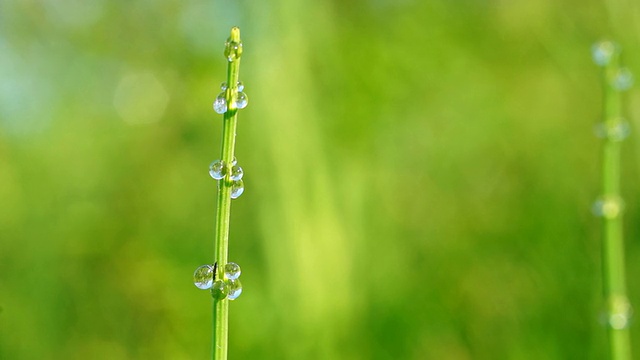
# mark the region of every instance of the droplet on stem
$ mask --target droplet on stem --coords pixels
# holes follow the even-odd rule
[[[236,199],[241,196],[244,191],[244,184],[242,180],[236,180],[238,181],[233,181],[231,185],[231,193],[230,195],[231,199]]]
[[[220,87],[222,91],[226,91],[228,88],[228,86],[226,82],[222,82],[220,86]]]
[[[241,280],[235,279],[233,280],[229,280],[227,281],[228,285],[228,299],[230,300],[234,300],[238,298],[241,295],[242,291],[242,285],[240,281]]]
[[[211,290],[212,297],[217,300],[221,300],[227,297],[229,289],[228,284],[224,281],[219,279],[214,281]]]
[[[630,127],[628,122],[623,118],[618,118],[613,121],[609,121],[597,124],[595,127],[595,132],[597,137],[604,139],[608,139],[612,141],[621,141],[627,138],[630,133]]]
[[[226,167],[223,161],[219,160],[215,160],[217,161],[212,162],[209,167],[209,173],[212,178],[216,180],[220,180],[223,179],[226,174]]]
[[[241,274],[241,269],[239,265],[233,262],[230,262],[225,265],[224,272],[226,278],[230,280],[233,280],[238,279]]]
[[[194,285],[200,289],[206,290],[211,288],[213,284],[215,276],[215,271],[213,266],[209,265],[202,265],[196,269],[193,276],[194,280]]]
[[[595,43],[592,47],[592,56],[595,63],[600,66],[605,66],[609,64],[611,60],[618,50],[618,46],[614,43],[610,41],[600,41],[602,42]]]
[[[236,85],[238,92],[242,92],[244,90],[244,86],[242,82],[241,81],[237,81],[237,87]]]
[[[621,214],[624,208],[624,203],[622,199],[618,197],[609,196],[598,199],[594,204],[592,209],[593,213],[597,216],[606,218],[611,219],[615,218]]]
[[[248,103],[248,99],[247,95],[243,92],[238,92],[237,96],[235,100],[235,105],[237,109],[243,109],[247,107]]]
[[[230,176],[231,180],[236,181],[241,180],[244,174],[243,171],[242,167],[238,166],[233,166],[231,170],[231,172]]]
[[[624,67],[618,70],[613,79],[612,85],[616,90],[621,91],[625,91],[631,88],[634,82],[634,78],[632,72],[628,68]]]
[[[227,102],[225,97],[225,93],[223,92],[217,96],[213,103],[213,108],[216,113],[220,114],[224,114],[227,110],[228,109]]]

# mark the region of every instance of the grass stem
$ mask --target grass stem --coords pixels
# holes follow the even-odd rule
[[[228,59],[226,101],[228,108],[223,117],[223,125],[221,159],[226,167],[225,177],[218,182],[218,189],[215,238],[215,260],[218,264],[216,278],[220,279],[224,278],[224,269],[228,259],[228,243],[230,223],[231,191],[232,181],[230,177],[232,164],[234,157],[237,117],[238,109],[234,106],[238,91],[237,86],[239,77],[240,57],[242,50],[239,27],[232,27],[230,36],[225,45],[225,55]],[[228,351],[228,320],[229,302],[227,298],[220,299],[214,297],[213,308],[213,360],[226,360]]]

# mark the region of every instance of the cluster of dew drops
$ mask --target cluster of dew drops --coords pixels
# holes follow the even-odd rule
[[[223,160],[216,160],[211,163],[209,167],[209,173],[212,178],[216,180],[223,180],[229,171],[229,177],[231,181],[231,189],[230,196],[233,200],[239,197],[244,193],[244,183],[242,179],[244,175],[242,167],[238,166],[236,158],[234,157],[229,167]]]
[[[213,103],[213,108],[216,113],[220,114],[224,114],[229,108],[227,101],[226,94],[227,89],[228,91],[228,86],[226,82],[223,82],[220,87],[222,91],[215,99]],[[237,95],[232,100],[234,104],[233,108],[240,109],[244,109],[248,104],[248,98],[244,91],[244,86],[242,82],[238,81],[236,85],[237,91]]]
[[[595,130],[596,135],[600,138],[615,142],[619,142],[627,138],[630,132],[629,122],[622,118],[615,119],[609,119],[596,125]],[[602,41],[592,45],[592,57],[594,62],[599,66],[604,68],[610,65],[615,56],[618,56],[621,50],[619,45],[611,41]],[[597,216],[611,219],[616,217],[623,211],[624,205],[623,200],[619,197],[608,196],[597,199],[592,208],[593,213]],[[618,92],[623,92],[629,90],[632,86],[634,82],[634,77],[631,71],[625,67],[617,67],[614,71],[612,76],[608,80],[611,87]]]
[[[224,267],[223,279],[217,279],[217,271],[218,263],[203,265],[197,268],[194,273],[194,285],[198,288],[204,290],[210,290],[212,295],[216,299],[221,300],[226,298],[230,300],[235,300],[242,294],[242,285],[239,279],[241,273],[241,269],[239,265],[230,261]]]

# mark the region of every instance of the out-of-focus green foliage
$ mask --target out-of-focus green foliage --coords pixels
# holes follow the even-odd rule
[[[230,359],[602,359],[606,353],[605,330],[601,323],[600,225],[589,209],[599,190],[599,143],[591,131],[601,112],[598,69],[590,60],[589,47],[599,38],[613,36],[624,46],[624,61],[640,75],[638,2],[526,1],[223,1],[139,1],[3,0],[0,4],[0,359],[207,359],[211,351],[211,298],[191,284],[192,270],[212,259],[215,182],[207,175],[207,164],[219,156],[221,120],[210,108],[227,65],[221,51],[231,25],[241,26],[244,40],[243,78],[251,102],[239,122],[237,154],[245,170],[246,193],[233,203],[230,259],[242,265],[244,294],[230,306]],[[640,148],[636,134],[624,146],[624,191],[630,297],[640,307],[640,274],[638,161]],[[640,91],[632,90],[626,98],[633,128],[640,126]],[[640,352],[640,330],[633,324],[631,331],[636,352]]]

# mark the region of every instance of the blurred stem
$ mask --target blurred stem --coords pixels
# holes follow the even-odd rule
[[[228,259],[228,242],[230,222],[231,192],[232,181],[230,178],[232,163],[234,155],[237,119],[237,110],[235,106],[235,99],[238,91],[237,86],[239,75],[240,58],[242,47],[239,28],[233,26],[230,36],[225,45],[225,56],[228,60],[226,98],[228,109],[223,116],[222,152],[221,159],[224,163],[226,168],[225,177],[219,181],[218,190],[216,221],[215,246],[215,260],[218,264],[216,278],[223,279],[224,269]],[[213,310],[213,360],[226,360],[228,351],[228,314],[229,300],[225,298],[221,299],[214,297]]]
[[[604,221],[603,256],[604,286],[607,308],[607,320],[611,360],[631,360],[631,352],[630,339],[628,327],[630,312],[630,305],[627,297],[625,267],[622,216],[622,202],[620,194],[620,174],[621,170],[620,161],[621,139],[611,135],[611,130],[621,123],[621,91],[614,87],[614,81],[619,69],[619,55],[616,51],[609,63],[605,67],[603,72],[604,90],[604,120],[603,127],[606,133],[603,151],[603,184],[602,213]]]

